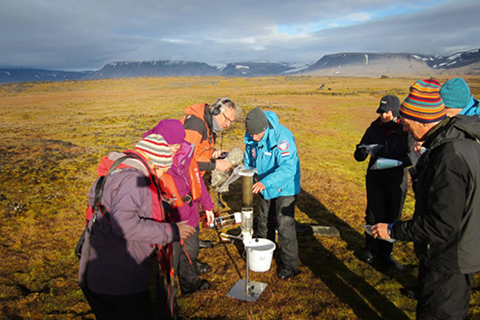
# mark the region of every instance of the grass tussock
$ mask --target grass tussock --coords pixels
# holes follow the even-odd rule
[[[393,256],[407,267],[405,272],[386,270],[377,265],[370,266],[359,260],[363,241],[362,227],[365,203],[364,176],[367,163],[357,163],[353,158],[354,148],[372,120],[381,96],[394,93],[402,100],[416,79],[404,78],[373,79],[369,78],[326,78],[289,76],[258,78],[181,78],[144,78],[77,82],[13,84],[0,86],[0,137],[0,258],[0,319],[94,319],[77,283],[78,260],[73,254],[73,249],[83,228],[87,193],[96,176],[95,169],[100,158],[109,152],[131,149],[145,131],[164,118],[181,118],[185,107],[195,103],[215,101],[217,97],[228,96],[243,108],[243,115],[255,106],[276,112],[281,122],[295,134],[302,167],[302,191],[298,199],[296,217],[298,222],[337,227],[340,231],[341,237],[324,237],[298,233],[302,273],[293,280],[282,282],[276,278],[277,255],[267,273],[250,273],[250,279],[268,284],[257,302],[251,304],[225,296],[238,279],[246,277],[242,245],[220,242],[218,230],[202,229],[201,238],[216,243],[215,248],[202,250],[199,259],[213,267],[205,276],[213,285],[209,291],[179,298],[181,319],[415,319],[415,301],[403,295],[401,290],[414,288],[418,264],[410,243],[396,243]],[[226,206],[217,208],[223,215],[241,210],[241,182],[232,184],[229,192],[220,198],[212,191],[212,197]],[[220,136],[218,142],[223,148],[242,147],[244,129],[243,116],[239,118],[231,129]],[[472,320],[480,316],[480,280],[476,275],[469,316]],[[466,78],[475,96],[480,97],[480,78]],[[413,210],[413,199],[410,191],[403,217],[410,217]]]

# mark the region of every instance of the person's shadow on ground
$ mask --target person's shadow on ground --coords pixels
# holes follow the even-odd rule
[[[313,234],[303,233],[297,233],[299,245],[299,257],[302,264],[310,269],[317,277],[321,279],[340,300],[350,306],[358,317],[362,319],[410,319],[407,315],[382,294],[373,287],[362,277],[353,272],[340,260],[317,240]],[[364,243],[364,235],[355,230],[344,221],[331,212],[315,197],[302,189],[297,201],[298,208],[306,214],[320,226],[336,227],[340,231],[340,236],[347,244],[347,248],[354,251],[354,255],[359,259]],[[416,278],[407,271],[387,270],[381,266],[374,263],[373,267],[399,282],[406,287],[413,287],[416,283]]]

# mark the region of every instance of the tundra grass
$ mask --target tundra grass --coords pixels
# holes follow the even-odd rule
[[[243,147],[244,114],[256,106],[276,112],[281,120],[295,135],[302,168],[302,190],[297,202],[296,217],[298,222],[339,228],[340,237],[315,236],[298,232],[301,274],[292,280],[279,281],[276,276],[278,255],[274,256],[271,269],[263,273],[250,273],[251,280],[267,283],[267,287],[256,302],[243,302],[226,296],[238,279],[246,277],[242,244],[219,242],[219,232],[224,230],[202,229],[201,238],[215,242],[214,249],[201,249],[200,260],[212,266],[212,271],[203,276],[211,282],[213,288],[187,297],[178,296],[180,319],[415,319],[415,301],[402,294],[402,290],[415,288],[418,265],[410,243],[395,244],[394,257],[406,266],[406,271],[387,270],[376,264],[368,265],[359,260],[363,239],[362,225],[364,221],[365,199],[364,178],[367,162],[357,163],[353,158],[353,151],[369,124],[375,119],[378,102],[383,95],[395,94],[403,100],[415,78],[392,78],[388,79],[290,76],[286,77],[245,78],[196,77],[118,79],[114,80],[11,84],[0,86],[0,233],[0,319],[94,319],[77,283],[78,260],[73,254],[73,249],[84,226],[87,193],[96,177],[95,168],[100,158],[112,151],[132,149],[143,133],[164,118],[180,118],[186,105],[211,101],[226,95],[241,106],[243,113],[229,130],[220,135],[216,145],[224,148]],[[241,210],[241,187],[238,181],[221,198],[211,189],[211,194],[221,214],[232,213]],[[480,317],[479,277],[476,275],[469,314],[471,319]],[[402,217],[408,219],[413,211],[413,197],[410,190]],[[475,95],[480,96],[480,78],[466,77]]]

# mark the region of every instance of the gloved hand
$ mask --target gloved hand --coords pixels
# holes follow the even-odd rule
[[[367,158],[368,154],[368,152],[366,148],[362,145],[357,145],[356,148],[354,155],[354,157],[358,162],[363,161]]]

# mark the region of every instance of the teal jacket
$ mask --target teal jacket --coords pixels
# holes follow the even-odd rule
[[[264,184],[265,188],[262,192],[263,197],[267,200],[276,198],[280,196],[292,196],[300,193],[300,164],[294,137],[292,133],[285,127],[279,124],[278,116],[274,113],[266,110],[265,112],[269,125],[261,141],[255,142],[247,132],[244,137],[245,149],[244,163],[246,167],[257,168],[258,180]]]
[[[469,116],[476,115],[480,117],[480,114],[479,101],[477,100],[472,96],[469,104],[461,110],[460,114],[463,115],[467,115]]]

